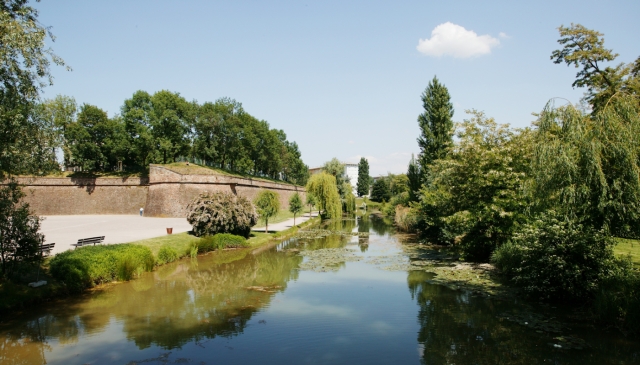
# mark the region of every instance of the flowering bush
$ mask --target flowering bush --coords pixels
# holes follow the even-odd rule
[[[214,235],[218,233],[229,233],[245,237],[249,236],[251,228],[257,223],[258,217],[254,207],[250,201],[243,197],[236,196],[230,193],[218,192],[212,193],[203,193],[188,206],[187,220],[193,227],[193,233],[197,236]]]

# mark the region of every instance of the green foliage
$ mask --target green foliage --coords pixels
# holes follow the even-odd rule
[[[268,190],[261,190],[257,195],[254,201],[259,216],[265,223],[265,233],[268,232],[268,219],[278,214],[280,207],[279,195],[275,192]]]
[[[421,200],[417,207],[420,212],[420,229],[430,242],[442,244],[459,244],[466,258],[477,260],[486,260],[494,249],[509,240],[519,223],[525,220],[524,212],[528,206],[526,197],[521,193],[529,166],[529,159],[531,147],[531,133],[527,130],[518,132],[487,118],[481,112],[471,111],[473,117],[461,124],[458,134],[459,140],[446,158],[434,161],[431,167],[431,180],[421,191]]]
[[[640,275],[636,272],[623,268],[616,271],[614,275],[602,281],[599,286],[594,299],[592,309],[596,317],[601,321],[607,324],[615,324],[622,328],[636,333],[640,333]]]
[[[328,174],[334,176],[336,180],[336,185],[341,199],[345,199],[348,192],[352,191],[350,183],[345,173],[345,165],[336,158],[334,158],[323,165],[323,171]]]
[[[613,250],[614,240],[600,231],[569,221],[557,219],[553,210],[543,214],[537,219],[522,226],[513,236],[511,242],[498,248],[492,257],[492,262],[516,284],[532,295],[550,300],[574,300],[592,298],[603,281],[612,278],[617,271],[626,268],[614,257]]]
[[[117,245],[105,245],[84,247],[74,250],[65,251],[54,256],[50,262],[50,274],[56,279],[62,282],[72,291],[76,292],[100,284],[110,282],[117,279],[128,280],[143,271],[151,271],[155,264],[155,260],[149,248],[137,245],[127,244],[119,244]]]
[[[640,58],[630,65],[622,63],[614,67],[604,66],[603,63],[613,61],[619,55],[605,48],[603,34],[580,25],[572,23],[569,27],[560,26],[558,29],[561,37],[558,42],[564,48],[553,51],[551,58],[555,64],[565,63],[569,66],[580,68],[572,85],[573,87],[587,87],[586,99],[596,112],[604,107],[615,94],[640,95],[640,79],[638,69]]]
[[[409,193],[405,191],[391,197],[387,205],[384,207],[383,212],[387,217],[392,218],[395,216],[398,206],[408,207],[410,202],[409,197]]]
[[[577,220],[598,230],[603,229],[616,236],[632,238],[640,236],[640,154],[640,108],[631,97],[613,98],[610,104],[593,115],[588,116],[572,106],[553,108],[548,105],[540,116],[535,137],[535,151],[531,170],[532,180],[530,190],[535,199],[535,208],[539,211],[554,209],[571,220]]]
[[[29,209],[29,205],[20,200],[25,196],[20,187],[15,180],[0,181],[5,185],[0,185],[0,278],[9,276],[19,263],[31,262],[40,260],[39,248],[44,236],[38,232],[41,220],[39,217],[32,215]]]
[[[420,165],[424,180],[428,173],[430,164],[434,161],[445,157],[449,148],[452,144],[453,127],[454,127],[452,119],[454,112],[453,105],[450,100],[450,96],[447,88],[434,76],[421,96],[424,112],[418,116],[418,122],[421,133],[417,141],[421,151],[419,157]]]
[[[342,205],[336,184],[336,177],[325,172],[322,172],[317,174],[312,175],[308,182],[306,187],[307,193],[315,199],[317,207],[321,212],[322,219],[335,219],[340,218],[342,214],[341,207]]]
[[[53,42],[54,36],[38,20],[38,10],[26,5],[26,0],[9,0],[2,3],[0,14],[0,107],[0,169],[0,176],[15,174],[44,174],[56,168],[52,146],[56,143],[54,137],[47,129],[46,122],[38,114],[34,108],[42,88],[53,81],[49,68],[51,62],[57,65],[64,65],[64,61],[59,57],[46,45],[48,36]]]
[[[125,137],[125,127],[120,118],[109,119],[106,112],[93,105],[84,104],[81,108],[76,122],[71,122],[66,128],[65,140],[69,147],[71,157],[69,163],[73,166],[81,167],[83,171],[110,171],[116,169],[119,161],[123,161],[128,147]]]
[[[160,249],[157,256],[157,262],[160,266],[161,265],[175,261],[179,258],[179,254],[178,253],[173,247],[168,245],[163,245]]]
[[[352,191],[348,191],[343,201],[343,205],[342,210],[348,214],[354,214],[356,210],[356,198],[353,194]]]
[[[372,187],[370,199],[375,202],[381,202],[390,200],[391,196],[388,179],[384,177],[380,177],[374,182]]]
[[[274,178],[280,178],[295,184],[305,184],[308,177],[308,167],[302,162],[300,152],[297,143],[287,141],[285,133],[281,130],[271,129],[266,121],[255,118],[244,110],[241,103],[229,98],[222,98],[213,103],[208,102],[198,107],[195,125],[195,133],[193,145],[193,155],[197,158],[204,160],[206,164],[238,172]]]
[[[413,154],[408,166],[407,174],[406,175],[408,179],[409,199],[412,202],[418,202],[419,192],[422,185],[422,175],[419,163],[418,163]]]
[[[193,232],[195,236],[213,235],[217,233],[230,233],[243,236],[248,238],[252,226],[256,225],[258,217],[253,206],[249,200],[243,197],[224,192],[216,192],[212,193],[203,193],[191,203],[187,208],[187,220],[193,227]]]
[[[294,214],[294,227],[295,225],[295,216],[303,211],[303,203],[301,198],[299,194],[297,192],[293,195],[292,195],[289,201],[289,211]]]
[[[221,233],[211,236],[203,236],[197,244],[198,249],[198,253],[203,253],[212,251],[217,250],[221,250],[227,248],[239,248],[248,247],[249,245],[244,237],[231,234]]]
[[[398,230],[405,232],[413,232],[417,229],[418,213],[416,209],[405,206],[399,204],[395,206],[394,219],[394,223]]]
[[[311,214],[311,210],[313,206],[317,204],[317,201],[313,194],[308,190],[307,191],[306,198],[306,202],[305,202],[309,207],[309,214]]]
[[[364,196],[369,194],[369,191],[371,178],[369,174],[369,164],[366,158],[362,157],[359,162],[358,169],[357,194],[360,197]]]

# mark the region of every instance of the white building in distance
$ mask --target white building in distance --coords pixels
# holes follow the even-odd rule
[[[344,174],[348,181],[351,185],[353,194],[357,197],[357,192],[358,170],[358,163],[347,163],[341,162],[345,167]],[[310,168],[309,171],[310,175],[314,175],[322,171],[322,167],[317,167],[315,168]]]

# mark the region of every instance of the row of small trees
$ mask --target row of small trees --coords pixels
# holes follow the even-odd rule
[[[219,233],[227,233],[245,237],[249,237],[252,228],[261,218],[265,223],[265,233],[268,232],[269,220],[280,212],[280,201],[279,194],[270,190],[261,190],[252,203],[247,198],[226,192],[203,193],[187,206],[187,220],[193,227],[193,233],[197,236],[212,236]],[[296,191],[289,200],[289,210],[294,216],[294,226],[296,215],[302,212],[304,206],[300,196]]]
[[[552,53],[553,62],[581,67],[574,85],[587,87],[586,108],[572,105],[556,106],[550,101],[531,128],[515,129],[497,123],[476,110],[467,111],[472,117],[456,125],[452,123],[453,109],[447,89],[434,77],[422,96],[424,111],[418,119],[421,131],[418,141],[422,151],[417,159],[412,159],[406,177],[409,192],[401,192],[389,198],[399,204],[400,209],[392,209],[399,227],[416,230],[427,242],[455,246],[467,260],[492,261],[514,283],[538,298],[596,301],[602,309],[597,315],[623,321],[626,326],[640,329],[640,298],[640,280],[631,268],[629,260],[614,256],[615,237],[640,238],[640,58],[633,63],[612,68],[603,66],[601,62],[614,60],[615,55],[605,48],[601,34],[578,25],[560,28],[562,49]]]
[[[284,131],[270,128],[267,122],[256,118],[245,111],[240,103],[232,99],[226,98],[200,104],[195,101],[188,101],[178,93],[162,90],[152,95],[144,91],[136,91],[131,98],[124,101],[120,114],[112,118],[97,106],[86,104],[78,107],[72,97],[60,96],[37,104],[31,117],[43,126],[45,134],[51,136],[49,146],[63,148],[65,166],[77,167],[85,171],[109,171],[120,169],[135,171],[145,169],[149,163],[168,163],[182,157],[196,158],[204,164],[242,173],[279,178],[297,184],[305,184],[308,174],[308,168],[302,161],[297,143],[288,141]]]

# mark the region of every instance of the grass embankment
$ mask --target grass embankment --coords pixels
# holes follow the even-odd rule
[[[255,180],[295,186],[295,185],[285,181],[273,179],[266,177],[260,177],[241,173],[223,169],[200,165],[192,163],[187,164],[186,162],[178,162],[174,163],[158,165],[183,175],[221,175]]]
[[[115,280],[128,280],[138,275],[143,271],[151,271],[154,263],[159,264],[157,259],[162,248],[170,247],[181,258],[189,255],[189,249],[203,240],[187,233],[181,233],[132,242],[127,244],[95,246],[91,246],[65,252],[57,255],[43,263],[40,280],[46,280],[49,284],[34,289],[24,284],[19,284],[0,280],[0,312],[16,311],[37,303],[45,302],[90,287]],[[251,250],[264,246],[272,242],[290,237],[300,229],[318,223],[321,219],[316,217],[284,231],[273,233],[252,232],[246,243]],[[219,250],[214,253],[221,264],[244,258],[250,250]],[[67,285],[64,281],[53,277],[51,271],[57,271],[72,285]]]
[[[633,264],[636,268],[640,268],[640,240],[624,239],[617,239],[618,242],[614,248],[615,255],[624,256],[630,256]]]

